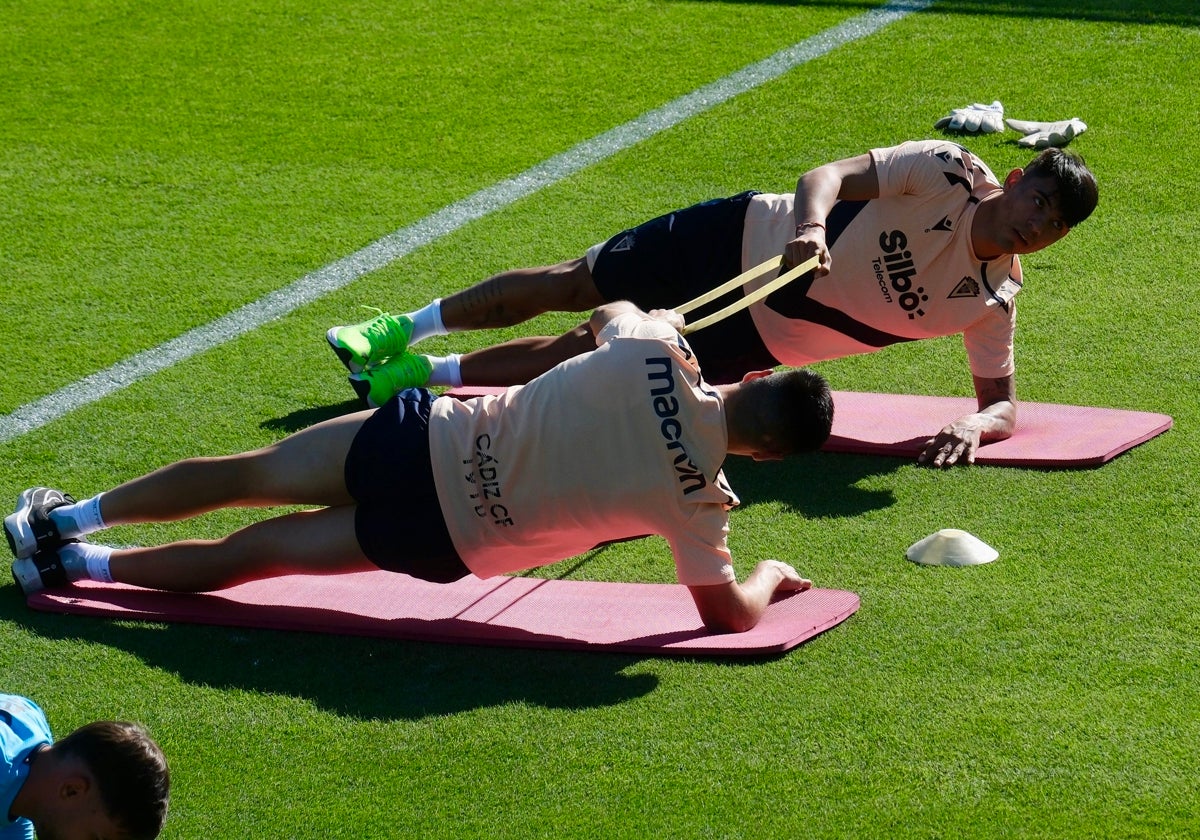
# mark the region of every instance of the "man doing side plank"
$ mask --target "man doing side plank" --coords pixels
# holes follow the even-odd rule
[[[1052,148],[999,181],[979,158],[954,143],[930,140],[902,144],[820,166],[800,177],[795,194],[773,195],[749,192],[670,213],[625,231],[590,249],[584,257],[546,267],[506,271],[405,316],[384,315],[359,325],[330,328],[327,339],[351,372],[351,383],[368,404],[380,404],[400,388],[416,385],[506,385],[525,381],[590,345],[586,326],[559,337],[524,338],[457,356],[434,357],[409,352],[409,346],[433,334],[513,325],[546,311],[588,311],[606,300],[629,299],[645,310],[675,307],[780,254],[789,268],[818,255],[819,267],[743,311],[688,337],[711,382],[734,382],[747,372],[783,365],[800,366],[919,339],[962,334],[979,410],[952,421],[930,438],[919,460],[937,466],[972,462],[979,444],[1010,437],[1017,423],[1014,372],[1015,296],[1024,282],[1019,256],[1049,247],[1090,215],[1099,199],[1095,179],[1079,157]],[[688,315],[693,322],[767,282],[765,278]]]
[[[744,582],[738,582],[727,545],[729,511],[739,503],[720,468],[728,453],[766,460],[821,447],[830,433],[833,408],[827,382],[812,371],[754,372],[735,383],[709,386],[687,341],[677,331],[683,320],[673,311],[646,315],[626,301],[598,307],[590,321],[595,350],[570,358],[523,386],[464,402],[416,388],[402,391],[379,409],[333,418],[260,450],[231,456],[183,460],[78,503],[59,491],[38,487],[24,492],[4,526],[15,555],[14,576],[26,593],[83,578],[168,590],[208,591],[274,575],[354,572],[378,567],[438,582],[508,573],[576,556],[603,542],[653,534],[665,536],[674,556],[677,579],[689,588],[705,626],[715,631],[743,631],[756,625],[775,591],[810,588],[790,564],[774,560],[760,561]],[[179,520],[227,506],[322,505],[253,524],[219,540],[178,542],[151,548],[112,548],[78,541],[99,529],[120,524]]]

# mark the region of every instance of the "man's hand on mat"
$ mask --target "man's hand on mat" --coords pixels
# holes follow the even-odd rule
[[[685,326],[685,318],[673,309],[653,309],[647,313],[650,317],[667,323],[680,332]]]
[[[732,581],[722,584],[688,586],[703,623],[710,631],[723,633],[743,632],[752,628],[758,623],[777,591],[803,591],[811,588],[812,582],[800,576],[792,566],[777,560],[763,560],[758,563],[743,583]]]
[[[945,427],[934,437],[927,441],[925,449],[918,458],[918,462],[939,468],[948,467],[960,462],[973,465],[976,452],[980,444],[984,425],[980,415],[969,415],[953,422]]]
[[[973,464],[979,445],[1010,438],[1015,431],[1017,419],[1013,378],[1011,374],[1000,378],[973,377],[980,411],[959,418],[947,425],[934,437],[928,440],[917,462],[937,467],[948,467],[956,463]]]
[[[789,564],[776,560],[764,560],[759,563],[758,567],[773,567],[782,575],[782,579],[776,588],[785,591],[804,591],[810,589],[813,585],[811,580],[804,578]]]

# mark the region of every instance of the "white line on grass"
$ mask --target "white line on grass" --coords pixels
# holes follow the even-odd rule
[[[379,269],[485,215],[509,205],[732,98],[753,89],[843,45],[868,36],[914,12],[927,8],[935,0],[897,0],[844,22],[592,138],[517,175],[456,202],[221,318],[193,329],[165,343],[132,356],[0,417],[0,443],[5,443],[162,370],[259,327]]]

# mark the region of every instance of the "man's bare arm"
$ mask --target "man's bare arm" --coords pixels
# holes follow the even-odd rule
[[[973,377],[979,411],[955,420],[926,442],[926,447],[917,460],[935,467],[946,467],[958,463],[974,463],[978,447],[983,444],[1011,437],[1016,426],[1015,378],[1010,375],[1002,378],[989,379]]]

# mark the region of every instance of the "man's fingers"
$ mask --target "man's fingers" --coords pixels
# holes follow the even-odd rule
[[[972,441],[955,436],[948,438],[940,435],[926,441],[924,450],[918,457],[918,463],[927,463],[935,467],[951,466],[965,456],[967,463],[974,463],[974,456],[976,448]]]

